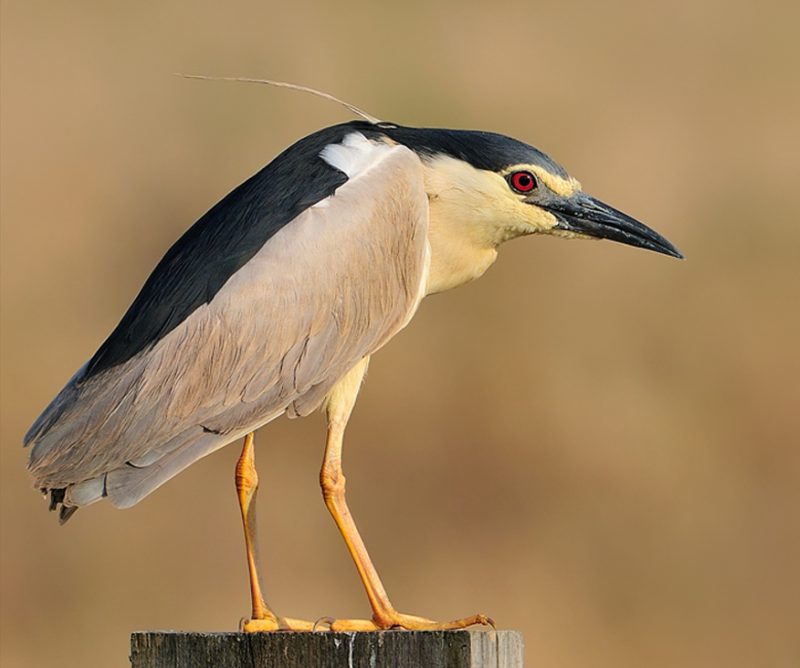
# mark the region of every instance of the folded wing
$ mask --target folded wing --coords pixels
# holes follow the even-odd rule
[[[369,140],[354,131],[321,155],[348,178],[335,192],[311,205],[272,235],[214,294],[158,340],[123,362],[88,375],[86,366],[79,371],[33,426],[26,440],[33,444],[29,466],[38,487],[51,491],[54,503],[62,502],[62,517],[68,517],[74,508],[108,496],[117,507],[132,505],[194,461],[283,414],[305,415],[317,408],[336,381],[361,359],[379,348],[408,322],[423,295],[429,257],[426,237],[428,212],[419,159],[405,147]]]

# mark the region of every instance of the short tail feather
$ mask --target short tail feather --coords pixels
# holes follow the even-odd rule
[[[49,511],[58,510],[59,525],[67,522],[74,513],[78,510],[78,506],[72,506],[64,505],[64,499],[67,488],[58,488],[50,489],[44,488],[40,491],[45,495],[49,492],[50,496]]]
[[[59,487],[41,487],[42,493],[50,496],[49,511],[58,510],[59,524],[64,524],[80,507],[91,504],[104,498],[109,498],[115,507],[124,508],[132,506],[195,461],[218,449],[233,440],[230,435],[220,434],[205,431],[198,434],[194,430],[184,435],[185,441],[181,444],[146,466],[137,466],[129,462],[121,467],[82,482]]]

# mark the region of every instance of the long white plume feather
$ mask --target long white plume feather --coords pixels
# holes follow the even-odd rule
[[[308,93],[333,101],[343,106],[355,114],[363,118],[373,124],[377,124],[382,121],[357,107],[327,93],[304,86],[285,82],[263,79],[259,79],[244,77],[222,77],[176,73],[175,76],[191,79],[253,83],[264,84],[277,87],[281,87]]]

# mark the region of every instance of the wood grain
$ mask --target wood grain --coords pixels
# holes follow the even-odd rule
[[[523,668],[523,641],[521,632],[470,629],[454,631],[391,631],[344,633],[321,632],[239,633],[195,633],[166,631],[136,632],[131,635],[131,668],[441,668]]]

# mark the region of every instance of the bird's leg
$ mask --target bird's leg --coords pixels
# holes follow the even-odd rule
[[[254,448],[254,434],[250,433],[245,436],[242,452],[236,464],[235,475],[236,488],[242,517],[251,593],[252,605],[252,621],[263,621],[277,624],[277,618],[267,605],[263,597],[261,581],[258,571],[258,556],[256,510],[256,501],[258,486],[258,475],[255,467]]]
[[[252,617],[243,623],[243,631],[308,630],[313,629],[313,623],[305,621],[279,617],[273,613],[264,600],[258,568],[258,552],[256,514],[256,499],[258,487],[258,475],[255,467],[254,450],[254,433],[249,433],[245,438],[242,452],[237,462],[235,473],[235,480],[243,524],[249,574],[252,605]]]
[[[355,367],[338,383],[329,396],[327,407],[328,429],[326,448],[320,478],[324,500],[344,539],[358,571],[373,611],[372,620],[326,620],[333,631],[363,631],[393,628],[401,628],[417,630],[456,629],[478,624],[494,624],[486,615],[478,615],[443,623],[432,621],[424,618],[398,613],[390,602],[379,576],[368,554],[346,502],[345,493],[345,480],[341,462],[344,431],[349,418],[368,363],[367,357]]]

